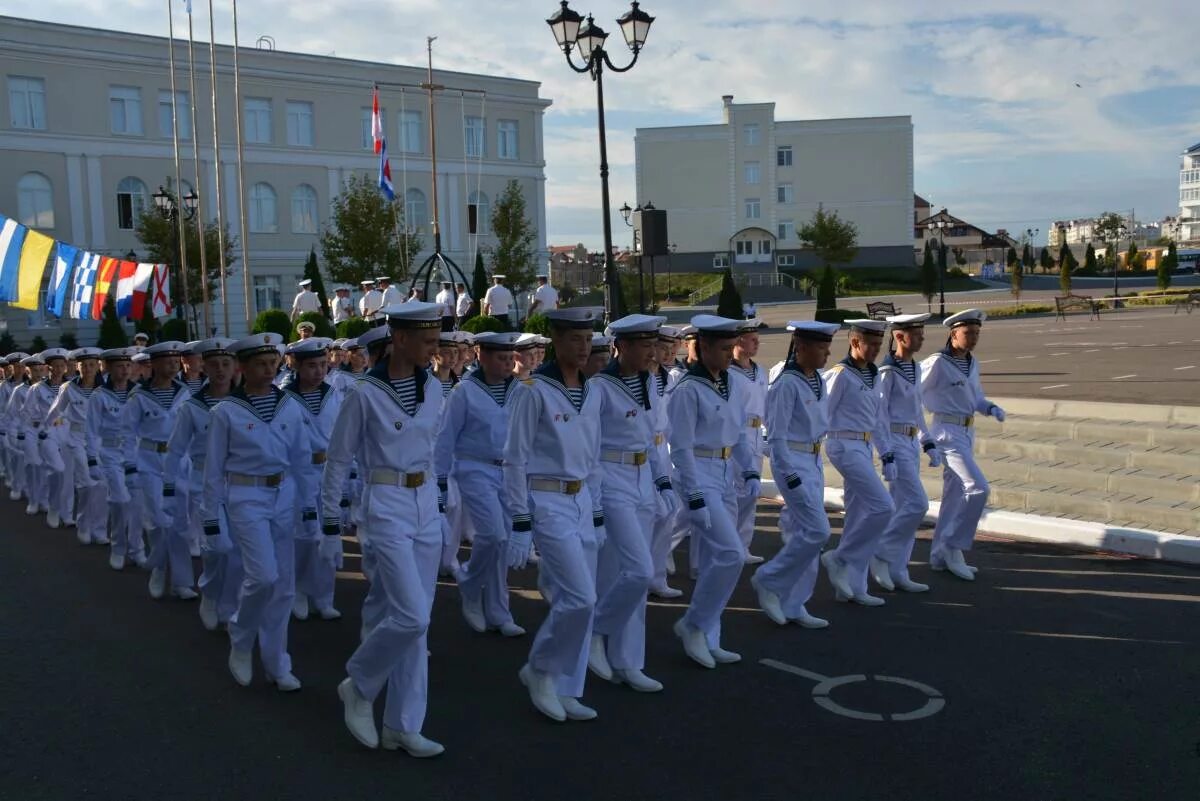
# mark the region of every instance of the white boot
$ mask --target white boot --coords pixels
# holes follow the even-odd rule
[[[593,633],[591,637],[588,658],[588,668],[596,676],[607,681],[611,681],[613,677],[613,671],[607,657],[605,643],[603,635]]]
[[[662,683],[647,676],[639,669],[613,669],[614,681],[626,684],[635,691],[649,693],[663,691]]]
[[[381,747],[385,750],[403,750],[414,758],[429,758],[437,756],[443,753],[445,749],[441,744],[427,738],[418,732],[412,733],[399,732],[384,726],[382,730]]]
[[[890,565],[885,561],[877,557],[872,557],[870,561],[870,574],[878,586],[887,591],[894,591],[896,588],[890,573]]]
[[[965,581],[975,581],[975,571],[966,564],[965,559],[961,550],[954,548],[947,548],[945,551],[945,565],[947,570],[957,577]]]
[[[781,601],[778,595],[760,585],[757,573],[751,577],[750,582],[757,595],[759,604],[763,611],[770,620],[778,625],[785,625],[789,622],[782,608]]]
[[[714,668],[716,663],[708,648],[704,633],[697,629],[686,624],[682,618],[673,625],[674,632],[681,641],[686,655],[697,663],[706,668]]]
[[[519,672],[519,678],[522,684],[528,689],[531,701],[536,709],[544,715],[557,722],[562,722],[566,720],[567,714],[555,691],[555,684],[552,677],[534,670],[529,664],[525,664]]]
[[[366,747],[374,749],[378,747],[380,742],[373,715],[373,705],[360,695],[351,678],[347,677],[338,685],[337,692],[344,705],[344,722],[353,737]]]

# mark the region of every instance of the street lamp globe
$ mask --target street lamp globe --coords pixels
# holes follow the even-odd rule
[[[633,210],[626,201],[619,210],[625,222],[629,224],[632,211]]]
[[[649,30],[654,18],[640,9],[639,4],[636,0],[631,3],[631,10],[620,17],[618,21],[627,44],[636,54],[644,44],[648,36]]]
[[[560,9],[546,21],[551,28],[559,48],[569,53],[570,49],[575,45],[582,20],[582,16],[570,9],[566,0],[562,0]]]
[[[157,192],[152,195],[156,207],[162,216],[167,217],[172,213],[174,204],[174,198],[161,185]]]
[[[585,24],[579,29],[576,47],[581,58],[586,62],[590,62],[594,51],[603,50],[603,46],[608,34],[595,24],[593,17],[589,15]]]
[[[199,197],[194,190],[189,189],[188,193],[182,197],[182,200],[185,211],[189,217],[195,214],[198,204]]]

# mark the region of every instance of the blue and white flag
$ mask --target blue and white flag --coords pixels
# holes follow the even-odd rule
[[[56,317],[61,318],[67,299],[67,292],[75,264],[79,256],[78,248],[59,242],[57,248],[54,270],[46,294],[46,311]]]
[[[395,197],[394,187],[392,183],[390,165],[387,155],[386,142],[386,138],[380,137],[379,141],[380,147],[379,188],[385,195],[389,201],[394,201]]]
[[[95,285],[101,259],[99,255],[84,252],[81,256],[75,276],[69,308],[69,317],[73,319],[92,319],[92,302],[94,297]]]
[[[22,250],[28,229],[10,218],[0,215],[0,301],[13,302],[18,301],[19,277]]]

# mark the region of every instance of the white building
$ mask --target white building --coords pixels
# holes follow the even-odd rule
[[[818,262],[810,251],[803,250],[796,233],[821,206],[858,225],[858,253],[854,266],[912,266],[913,214],[913,129],[910,116],[794,121],[776,120],[774,103],[734,104],[732,96],[724,96],[724,122],[711,125],[637,129],[635,141],[637,200],[668,211],[669,239],[679,247],[671,260],[676,271],[707,271],[733,264],[740,272],[773,272],[778,267],[814,267]]]
[[[1181,241],[1192,242],[1200,242],[1200,142],[1183,152],[1180,174],[1180,205],[1179,224]]]
[[[174,176],[168,38],[0,17],[0,70],[10,114],[0,116],[0,212],[66,243],[107,255],[145,252],[133,231],[135,215],[152,204],[151,195]],[[404,197],[408,222],[422,231],[426,248],[431,248],[432,177],[426,94],[385,85],[425,82],[424,68],[243,47],[240,55],[251,296],[246,299],[239,248],[224,298],[214,298],[212,321],[221,328],[227,302],[232,337],[245,333],[246,303],[252,316],[264,308],[289,307],[310,248],[316,247],[332,201],[352,174],[378,175],[370,133],[371,83],[378,82],[395,189]],[[543,115],[551,101],[539,97],[539,83],[499,77],[435,71],[434,81],[450,87],[480,90],[487,95],[443,93],[436,99],[438,193],[443,249],[470,277],[475,250],[494,242],[487,229],[492,202],[512,179],[523,187],[530,217],[538,230],[539,264],[546,260]],[[216,204],[208,43],[196,42],[196,98],[189,97],[186,41],[175,41],[184,194],[193,185],[192,136],[200,143],[200,202],[207,220],[215,220]],[[232,47],[216,47],[224,218],[234,236],[239,232]],[[34,328],[49,342],[78,324],[80,344],[91,344],[95,325],[3,309],[0,320],[26,346]],[[469,205],[476,205],[482,225],[477,236],[468,232]],[[189,120],[192,100],[196,106],[196,131]]]

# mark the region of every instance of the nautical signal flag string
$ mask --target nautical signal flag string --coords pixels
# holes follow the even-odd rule
[[[118,316],[136,320],[142,319],[147,295],[152,292],[152,313],[156,318],[171,314],[168,268],[165,264],[136,263],[90,253],[32,230],[0,214],[0,300],[16,308],[34,311],[38,308],[39,296],[50,255],[54,251],[53,267],[46,289],[45,312],[61,318],[65,310],[71,319],[101,319],[107,298],[113,297]]]

